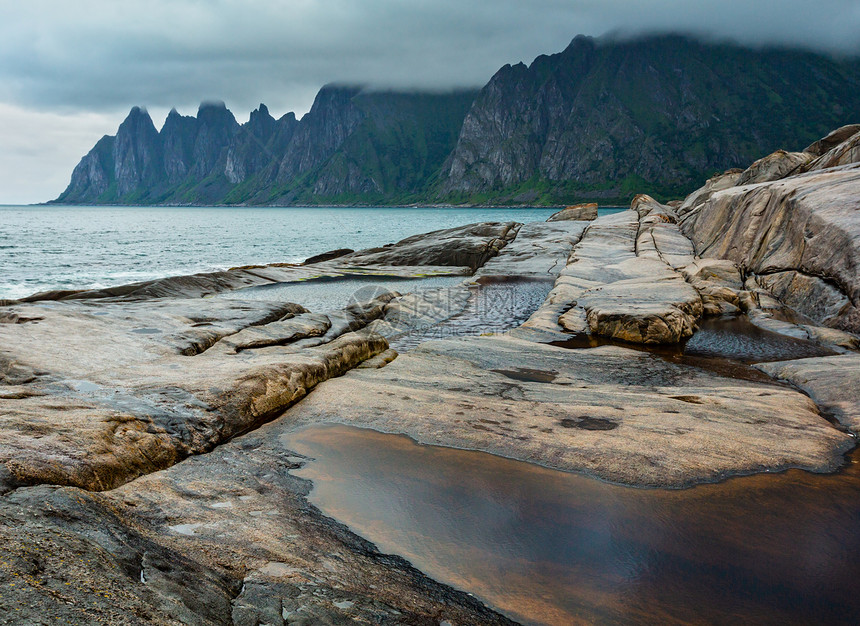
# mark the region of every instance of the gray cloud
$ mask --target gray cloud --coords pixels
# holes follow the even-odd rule
[[[0,99],[30,106],[108,110],[137,103],[153,106],[190,106],[205,98],[218,98],[245,109],[264,99],[275,110],[304,109],[322,83],[347,80],[401,87],[445,87],[483,84],[501,64],[560,50],[579,32],[596,35],[609,31],[681,30],[757,43],[801,44],[828,50],[856,50],[860,28],[860,5],[856,0],[742,1],[504,0],[318,0],[152,0],[146,3],[111,0],[31,0],[6,9],[7,17],[0,26]]]
[[[66,116],[72,124],[84,113],[97,113],[118,122],[131,105],[143,105],[160,114],[172,106],[191,113],[202,99],[222,99],[242,118],[261,101],[277,113],[306,111],[321,84],[337,81],[361,82],[384,87],[442,88],[483,85],[501,65],[562,50],[577,33],[681,31],[746,43],[800,45],[826,51],[855,53],[860,43],[860,4],[855,0],[610,0],[215,0],[154,0],[144,3],[127,0],[32,0],[4,4],[4,18],[0,24],[0,104],[25,112]],[[14,140],[0,143],[5,159]],[[75,163],[62,163],[67,175]],[[0,203],[5,181],[0,173]],[[114,122],[102,132],[114,132]]]

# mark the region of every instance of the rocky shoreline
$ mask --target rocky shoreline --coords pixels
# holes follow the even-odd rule
[[[683,201],[664,205],[639,195],[628,210],[595,219],[589,206],[569,211],[546,223],[484,223],[414,236],[386,247],[356,252],[344,249],[305,264],[248,267],[99,290],[52,292],[0,303],[0,531],[7,553],[0,562],[0,623],[111,623],[288,624],[333,623],[481,624],[509,622],[468,595],[430,580],[400,558],[388,556],[306,502],[310,484],[290,474],[306,461],[287,447],[288,434],[307,425],[334,422],[408,435],[421,443],[474,449],[631,486],[681,488],[734,476],[793,468],[829,473],[839,468],[860,427],[860,147],[860,125],[840,129],[800,153],[778,152],[742,170],[715,177]],[[741,378],[662,356],[656,349],[689,341],[708,318],[744,318],[769,337],[782,337],[814,356],[754,363],[760,375]],[[463,276],[458,286],[408,293],[361,292],[343,309],[312,312],[300,303],[242,298],[242,290],[298,281],[343,280],[358,276]],[[549,296],[533,307],[522,303],[525,285],[545,284]],[[492,330],[479,334],[476,316]]]

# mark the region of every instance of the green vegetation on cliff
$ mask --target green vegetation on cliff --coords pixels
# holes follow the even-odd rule
[[[299,121],[292,113],[275,120],[263,105],[241,126],[223,104],[203,104],[196,118],[172,112],[159,133],[146,112],[135,107],[115,137],[104,137],[77,166],[68,189],[55,201],[65,203],[286,205],[442,203],[508,205],[555,205],[587,200],[622,203],[641,191],[661,199],[683,196],[715,172],[745,165],[779,148],[800,149],[833,128],[860,120],[860,62],[791,49],[750,49],[730,44],[704,43],[682,36],[658,36],[622,41],[577,37],[565,51],[501,69],[482,90],[445,93],[397,93],[333,85],[321,89],[310,112]]]

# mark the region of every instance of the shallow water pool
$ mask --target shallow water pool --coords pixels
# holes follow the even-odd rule
[[[296,473],[314,482],[311,502],[387,552],[400,554],[430,576],[473,594],[515,619],[531,624],[613,623],[856,623],[860,602],[855,583],[860,577],[860,466],[855,459],[838,475],[816,475],[795,470],[740,478],[684,490],[633,489],[478,452],[419,445],[407,437],[344,426],[315,426],[296,433],[288,443],[293,450],[316,459]]]

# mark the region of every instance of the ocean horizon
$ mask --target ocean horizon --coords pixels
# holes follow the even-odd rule
[[[415,234],[484,221],[545,221],[557,208],[488,208],[298,207],[145,207],[42,205],[0,205],[0,299],[17,299],[48,290],[102,288],[172,276],[215,271],[243,265],[300,262],[311,256],[338,248],[360,249],[385,245]],[[606,207],[600,213],[618,211],[618,207]]]

